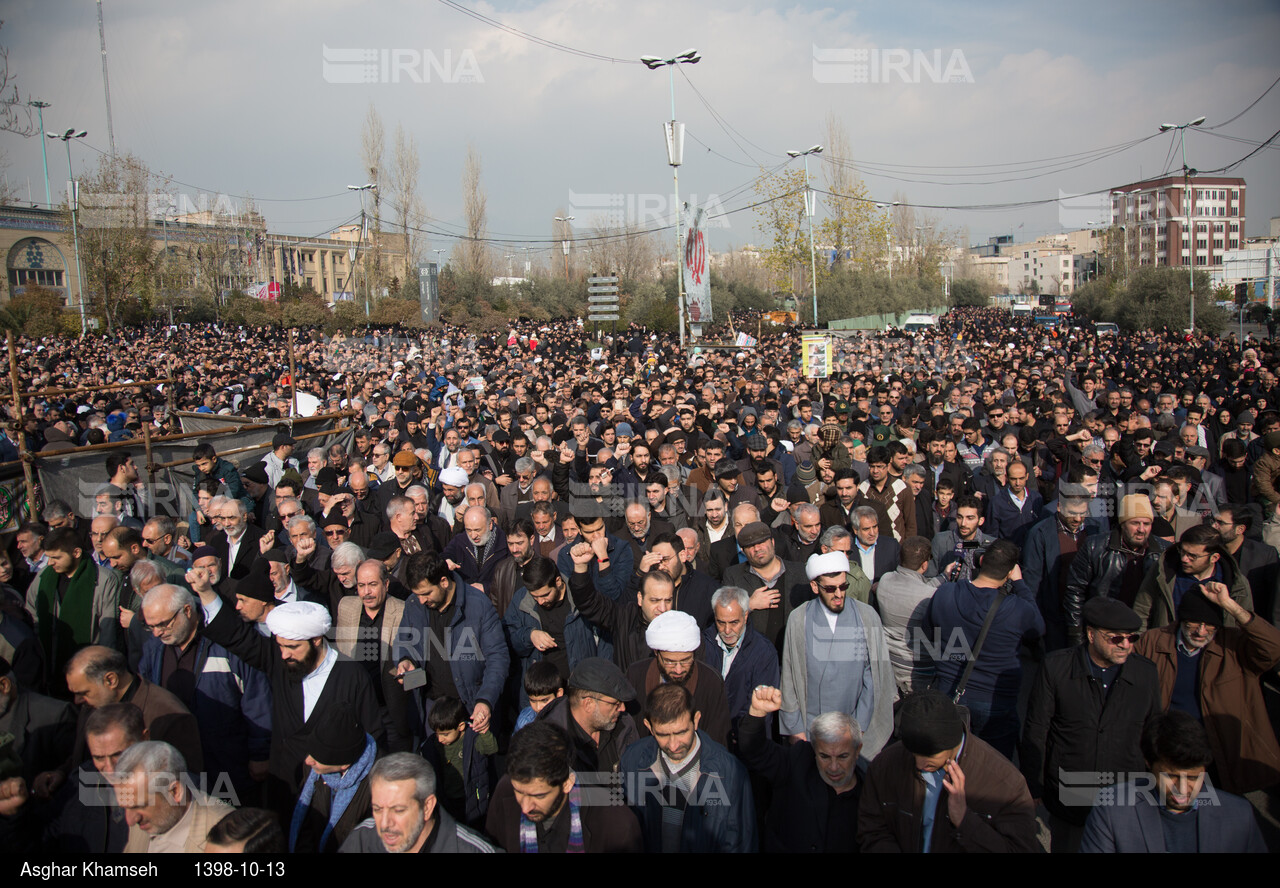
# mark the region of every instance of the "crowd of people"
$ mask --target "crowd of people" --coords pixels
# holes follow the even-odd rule
[[[1107,337],[1067,324],[1049,331],[996,309],[954,309],[928,333],[862,332],[833,337],[830,373],[806,378],[799,330],[763,331],[753,346],[690,345],[634,327],[592,343],[580,321],[514,322],[508,333],[374,331],[329,338],[238,328],[163,326],[125,338],[20,343],[20,388],[40,393],[9,407],[0,463],[28,454],[48,473],[65,452],[105,443],[101,475],[79,479],[84,502],[45,501],[0,551],[0,847],[64,854],[115,852],[439,852],[1276,851],[1275,795],[1280,779],[1275,666],[1280,662],[1280,350],[1274,343],[1163,330]],[[180,411],[231,415],[279,425],[268,447],[244,454],[223,438],[194,448],[195,480],[176,509],[151,495],[139,469],[142,435],[175,432]],[[305,449],[289,421],[304,394],[317,411],[347,411],[356,426],[350,445]]]

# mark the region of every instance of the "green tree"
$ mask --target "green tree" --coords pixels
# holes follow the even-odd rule
[[[79,320],[73,313],[65,311],[62,296],[55,291],[41,286],[27,284],[23,293],[10,300],[0,312],[0,329],[9,330],[34,338],[66,335],[79,331]]]
[[[394,297],[387,297],[378,300],[374,305],[371,316],[373,323],[380,325],[398,325],[408,327],[421,327],[421,307],[418,301],[412,301]]]
[[[846,131],[835,115],[831,114],[827,119],[824,170],[828,193],[824,198],[826,216],[817,228],[817,237],[822,246],[831,248],[834,255],[833,268],[852,265],[861,271],[869,272],[884,268],[885,253],[890,222],[889,215],[878,209],[865,184],[855,171],[852,148]]]
[[[74,220],[69,207],[64,214],[64,224],[69,228],[76,222],[79,226],[79,245],[87,308],[102,317],[108,332],[114,331],[129,307],[137,308],[152,286],[155,260],[154,244],[148,218],[148,198],[156,187],[151,172],[141,160],[132,154],[116,156],[103,156],[96,171],[81,182],[79,211]]]
[[[651,330],[662,332],[675,332],[678,327],[678,317],[675,294],[676,280],[670,275],[663,279],[663,285],[651,283],[641,284],[627,301],[624,318],[625,322],[641,324]]]
[[[756,181],[756,190],[763,202],[756,208],[757,218],[756,227],[766,239],[766,246],[761,249],[761,261],[769,273],[770,286],[773,290],[793,295],[807,288],[807,276],[810,256],[804,204],[805,178],[802,169],[787,169],[777,174],[762,170]],[[797,270],[800,274],[797,284]]]
[[[987,285],[982,281],[974,279],[959,279],[952,282],[951,289],[951,306],[964,306],[987,307],[990,303]]]

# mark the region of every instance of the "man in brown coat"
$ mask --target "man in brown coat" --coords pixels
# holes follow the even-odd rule
[[[1225,584],[1210,582],[1188,592],[1180,603],[1175,624],[1148,631],[1139,641],[1135,651],[1156,663],[1162,695],[1162,708],[1185,710],[1203,722],[1214,754],[1217,785],[1230,792],[1243,793],[1280,784],[1280,748],[1269,721],[1259,677],[1280,663],[1280,630],[1235,602]],[[1231,617],[1239,628],[1224,627],[1226,617]]]
[[[964,710],[934,690],[911,694],[902,704],[898,731],[899,741],[884,749],[870,765],[859,806],[858,840],[861,852],[931,852],[1038,852],[1035,807],[1023,777],[1011,762],[967,729]]]
[[[67,685],[80,709],[72,756],[58,769],[40,774],[35,779],[33,790],[39,796],[50,796],[88,756],[85,727],[89,715],[94,709],[112,703],[131,703],[142,711],[148,739],[165,742],[176,748],[193,774],[200,774],[204,768],[199,726],[194,716],[174,694],[129,671],[125,655],[111,648],[92,646],[79,650],[66,665]]]

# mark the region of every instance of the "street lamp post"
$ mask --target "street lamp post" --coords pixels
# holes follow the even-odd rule
[[[1188,127],[1197,127],[1205,122],[1206,117],[1202,115],[1191,121],[1180,125],[1166,123],[1159,126],[1159,132],[1177,130],[1179,134],[1184,182],[1183,198],[1186,209],[1186,226],[1188,242],[1189,298],[1189,326],[1191,333],[1195,332],[1194,281],[1195,238],[1192,221],[1194,204],[1189,187],[1189,180],[1197,172],[1187,166],[1185,150],[1185,132]]]
[[[352,277],[354,280],[355,268],[354,264],[359,255],[359,250],[362,245],[365,228],[365,211],[363,201],[363,196],[366,191],[376,191],[378,187],[376,183],[368,183],[360,186],[354,185],[348,185],[346,189],[358,192],[360,197],[361,213],[361,220],[356,249],[352,256]],[[364,277],[366,312],[366,318],[370,317],[370,296],[369,291],[370,287],[366,270]]]
[[[818,317],[816,279],[816,255],[813,230],[814,220],[816,209],[816,192],[809,187],[809,181],[807,161],[809,155],[822,153],[823,149],[822,145],[815,145],[805,151],[791,150],[786,152],[790,158],[804,157],[805,185],[805,209],[809,222],[809,237],[811,252],[811,277],[814,327],[818,327]]]
[[[671,120],[664,125],[669,164],[673,169],[676,229],[676,268],[678,295],[679,339],[682,349],[686,344],[685,321],[685,294],[683,288],[683,233],[681,229],[681,210],[678,186],[678,168],[682,163],[684,126],[676,121],[674,90],[674,66],[678,64],[697,64],[702,58],[696,49],[689,49],[679,55],[666,59],[655,56],[643,56],[640,60],[648,69],[655,70],[664,66],[669,67],[669,79],[671,103]]]
[[[66,146],[69,182],[69,191],[68,198],[72,214],[73,238],[77,276],[78,296],[82,337],[87,332],[87,324],[83,291],[83,278],[78,243],[78,187],[74,179],[70,150],[70,140],[75,139],[84,139],[87,135],[87,131],[77,131],[74,127],[61,134],[49,132],[45,134],[47,138],[61,140]]]
[[[42,157],[46,195],[46,208],[52,209],[46,143],[41,143],[42,149]],[[43,126],[43,109],[51,107],[51,103],[39,100],[29,100],[26,104],[37,109],[39,118],[39,131],[44,133]]]
[[[561,241],[562,251],[564,258],[566,281],[570,281],[568,260],[570,249],[571,238],[569,237],[570,223],[575,220],[575,216],[570,215],[565,217],[555,216],[553,221],[564,223],[565,227],[564,229],[565,235]]]

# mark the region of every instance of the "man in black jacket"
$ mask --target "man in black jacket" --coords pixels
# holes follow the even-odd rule
[[[1087,642],[1048,654],[1031,694],[1020,752],[1022,770],[1034,799],[1042,799],[1049,812],[1054,852],[1077,852],[1084,824],[1099,788],[1127,781],[1126,772],[1146,771],[1139,746],[1144,722],[1161,710],[1161,691],[1155,664],[1132,651],[1142,623],[1130,607],[1113,598],[1099,597],[1084,603],[1083,612]]]
[[[856,767],[862,747],[862,733],[856,721],[844,712],[821,713],[808,727],[808,739],[785,747],[768,741],[765,735],[765,719],[781,708],[781,690],[762,686],[754,689],[750,707],[739,728],[739,753],[751,772],[767,780],[773,787],[772,803],[763,835],[763,850],[767,853],[845,853],[857,851],[856,828],[862,786]]]
[[[200,596],[206,622],[205,635],[269,677],[272,694],[272,727],[269,776],[267,786],[268,806],[290,816],[300,788],[309,735],[321,721],[351,717],[384,748],[385,732],[372,684],[362,662],[340,659],[325,637],[333,624],[327,608],[313,602],[297,601],[274,608],[265,621],[274,639],[265,638],[253,625],[241,621],[230,607],[224,607],[201,568],[188,572],[193,590]]]
[[[644,575],[637,589],[635,603],[625,598],[615,602],[596,588],[586,570],[589,566],[587,544],[579,543],[570,551],[574,559],[575,570],[570,576],[569,586],[573,604],[581,614],[594,624],[609,631],[613,637],[615,663],[624,671],[634,663],[652,657],[652,652],[645,641],[645,632],[652,620],[673,607],[674,587],[669,575],[660,570],[650,570]]]
[[[1147,497],[1141,494],[1129,494],[1121,499],[1117,527],[1110,532],[1091,535],[1082,542],[1068,570],[1063,601],[1068,638],[1073,646],[1082,642],[1081,610],[1087,600],[1099,597],[1115,599],[1131,606],[1143,579],[1152,567],[1158,563],[1169,543],[1152,534],[1154,511]]]

